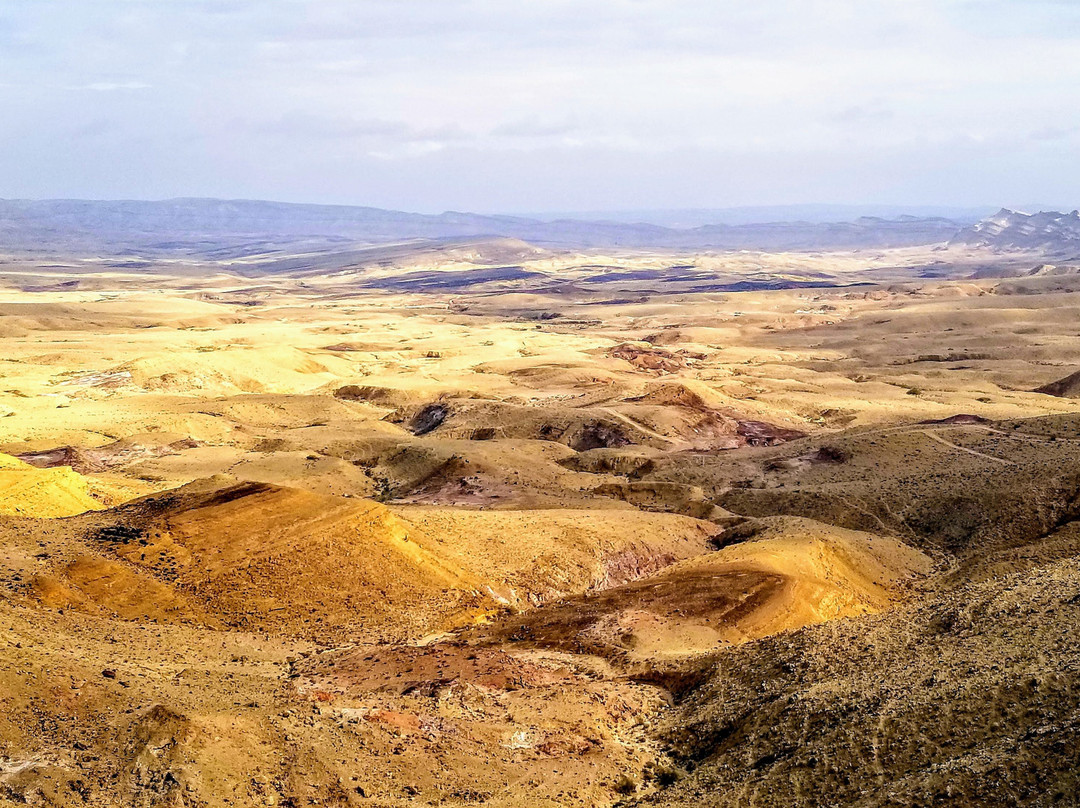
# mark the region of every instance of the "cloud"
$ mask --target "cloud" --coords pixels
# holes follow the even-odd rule
[[[1070,138],[1080,133],[1080,126],[1062,127],[1050,126],[1035,131],[1030,134],[1030,138],[1035,141],[1057,141]]]
[[[849,106],[830,116],[829,120],[839,124],[856,124],[877,123],[891,120],[895,114],[891,109],[875,104]]]
[[[72,86],[70,89],[79,90],[87,90],[99,92],[127,91],[149,89],[152,85],[143,82],[135,81],[125,81],[123,82],[94,82],[83,85]]]
[[[523,4],[494,0],[123,0],[57,0],[35,3],[0,0],[0,99],[7,120],[0,132],[0,171],[8,195],[174,196],[210,193],[355,202],[417,208],[657,207],[661,199],[711,206],[803,201],[993,203],[999,198],[1063,198],[1080,186],[1080,105],[1070,103],[1080,85],[1080,3],[1057,0],[874,0],[548,0]]]
[[[405,121],[337,115],[325,115],[302,112],[290,112],[273,119],[248,124],[247,128],[256,133],[290,139],[312,139],[387,140],[400,143],[435,142],[448,143],[472,140],[474,135],[455,125],[447,125],[426,127],[413,125]]]
[[[507,138],[546,138],[566,136],[578,131],[578,126],[571,123],[546,120],[533,116],[505,122],[497,125],[490,130],[491,136]]]

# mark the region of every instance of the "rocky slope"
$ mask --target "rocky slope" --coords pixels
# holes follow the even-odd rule
[[[1056,253],[1080,251],[1080,211],[1075,210],[1069,213],[1051,212],[1026,213],[1003,208],[997,213],[963,230],[951,241],[956,244],[1004,249],[1044,250]]]

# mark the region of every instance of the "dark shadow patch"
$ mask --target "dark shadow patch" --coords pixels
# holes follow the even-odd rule
[[[409,427],[413,434],[418,436],[430,433],[442,424],[450,413],[449,408],[444,404],[429,404],[422,408],[413,418]]]
[[[597,421],[592,421],[584,424],[570,440],[568,446],[578,452],[602,448],[615,448],[630,445],[631,441],[621,430],[609,424]]]

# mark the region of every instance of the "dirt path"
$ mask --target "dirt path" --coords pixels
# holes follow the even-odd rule
[[[1080,443],[1080,439],[1074,438],[1058,438],[1052,439],[1048,437],[1038,436],[1023,432],[1010,432],[979,425],[976,429],[999,436],[1017,440],[1048,444],[1055,443]]]
[[[651,437],[673,444],[679,443],[678,441],[670,437],[660,434],[624,415],[610,408],[602,408],[602,410],[614,418],[640,432]]]
[[[928,430],[922,430],[923,434],[936,442],[953,449],[959,451],[1006,466],[1016,466],[1016,462],[996,457],[971,449],[957,445]]]

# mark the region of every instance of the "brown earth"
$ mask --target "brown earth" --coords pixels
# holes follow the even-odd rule
[[[514,272],[503,273],[478,251],[393,244],[345,258],[331,253],[108,266],[93,256],[4,256],[0,313],[0,668],[0,805],[93,806],[357,805],[615,806],[620,805],[974,806],[1071,804],[1077,800],[1077,602],[1080,591],[1080,418],[1065,377],[1075,362],[1080,292],[1070,274],[1030,272],[1044,257],[960,247],[819,253],[582,253],[513,247]]]

